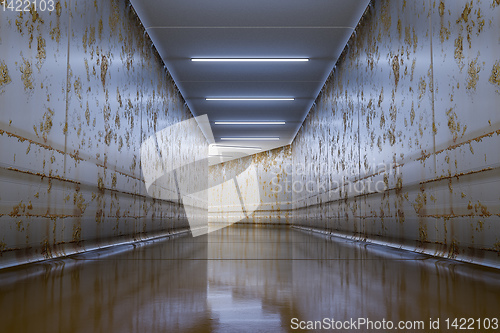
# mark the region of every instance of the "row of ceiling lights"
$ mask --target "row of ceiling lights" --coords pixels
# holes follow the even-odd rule
[[[191,61],[196,62],[308,62],[309,58],[192,58]],[[206,98],[206,101],[284,101],[294,101],[296,98],[284,97],[265,98],[249,97],[239,97],[237,98]],[[284,125],[287,123],[283,121],[216,121],[215,125]],[[221,140],[226,141],[278,141],[280,137],[222,137]],[[251,147],[239,147],[241,148],[258,149]],[[230,147],[234,149],[238,147]],[[221,145],[220,148],[224,148]]]

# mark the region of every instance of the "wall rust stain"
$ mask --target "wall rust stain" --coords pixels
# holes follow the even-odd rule
[[[476,90],[477,83],[479,79],[479,73],[481,69],[477,62],[478,62],[477,58],[476,58],[469,63],[468,72],[467,70],[468,75],[467,80],[467,84],[466,88],[469,90]]]
[[[8,68],[5,62],[4,61],[0,61],[0,87],[2,87],[10,83],[11,82],[11,78],[9,74]]]
[[[493,84],[499,86],[500,86],[500,60],[498,61],[496,61],[492,68],[490,77],[488,81]]]
[[[24,89],[27,90],[34,90],[33,73],[32,66],[31,62],[27,59],[23,59],[23,65],[21,65],[20,69],[19,69],[21,73],[21,79],[24,85]]]

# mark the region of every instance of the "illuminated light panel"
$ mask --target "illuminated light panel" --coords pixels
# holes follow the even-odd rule
[[[206,98],[206,101],[293,101],[296,99],[292,98]]]
[[[191,61],[196,62],[307,62],[310,60],[307,58],[192,58]]]
[[[258,147],[254,147],[236,146],[229,146],[217,145],[213,145],[213,147],[223,149],[230,149],[247,150],[262,150],[262,148]]]
[[[221,140],[228,141],[278,141],[279,139],[279,137],[222,137]]]
[[[283,121],[214,121],[215,125],[284,125],[287,124]]]

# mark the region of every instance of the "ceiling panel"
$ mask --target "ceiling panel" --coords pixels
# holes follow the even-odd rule
[[[163,28],[150,28],[148,31],[158,49],[163,56],[169,59],[189,59],[193,57],[305,57],[316,59],[333,59],[339,55],[352,32],[353,29],[332,27],[330,28],[226,28],[214,29],[192,28],[187,29]]]
[[[260,82],[287,81],[300,82],[325,83],[321,79],[325,73],[325,68],[332,68],[335,62],[333,59],[329,61],[317,61],[317,63],[288,65],[281,64],[274,66],[267,64],[259,65],[244,63],[238,64],[196,63],[189,61],[167,61],[166,64],[177,83],[189,81],[229,82],[246,81]]]
[[[302,97],[309,98],[316,93],[317,89],[323,83],[319,82],[298,82],[290,81],[270,82],[240,81],[236,82],[230,81],[206,82],[192,81],[182,82],[183,91],[186,91],[186,95],[182,96],[186,99],[213,97],[249,96],[260,97],[285,96],[289,96],[298,98]],[[231,92],[228,96],[223,92]]]
[[[251,120],[258,121],[260,117],[267,115],[268,120],[273,117],[280,118],[275,120],[287,120],[291,121],[302,115],[302,116],[307,112],[306,108],[315,100],[312,98],[308,99],[297,99],[293,101],[257,101],[253,102],[223,101],[207,101],[204,99],[188,99],[191,108],[209,114],[209,119],[214,121],[221,119],[228,121],[233,116],[237,115],[248,118],[247,120]],[[288,119],[280,119],[285,117]],[[301,119],[297,121],[302,122]]]
[[[236,26],[338,26],[355,27],[368,2],[369,1],[345,0],[218,0],[151,0],[147,1],[141,0],[133,0],[132,2],[144,25],[148,28],[154,26],[199,26],[203,27],[224,26],[231,27]]]

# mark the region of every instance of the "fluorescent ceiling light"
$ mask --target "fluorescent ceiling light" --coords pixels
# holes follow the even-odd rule
[[[283,121],[215,121],[215,125],[284,125],[287,124]]]
[[[222,137],[221,140],[228,141],[278,141],[279,139],[279,137]]]
[[[307,58],[192,58],[191,61],[196,62],[307,62],[310,60]]]
[[[293,101],[296,99],[292,98],[206,98],[206,101]]]
[[[218,145],[214,145],[212,146],[217,148],[224,149],[229,149],[246,150],[262,150],[262,148],[258,147],[254,147],[236,146],[230,146]]]
[[[230,155],[226,155],[216,154],[214,155],[207,155],[210,157],[218,157],[227,158],[231,158],[234,156]]]

